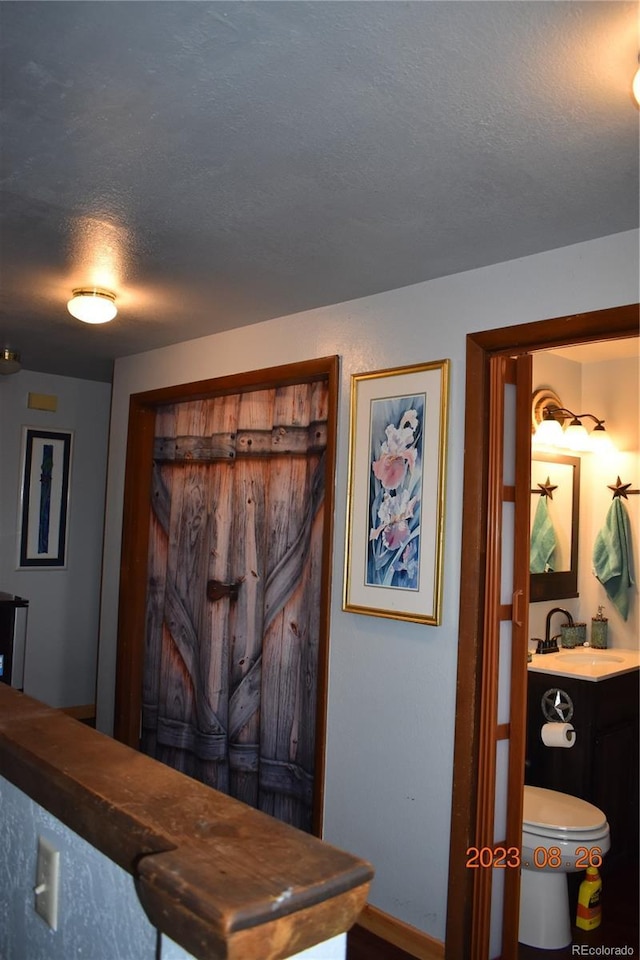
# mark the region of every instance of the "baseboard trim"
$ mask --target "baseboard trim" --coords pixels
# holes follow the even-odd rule
[[[444,956],[444,943],[434,938],[414,927],[367,903],[359,916],[357,922],[363,928],[410,954],[419,960],[442,960]]]
[[[94,719],[96,715],[96,709],[95,704],[73,706],[58,708],[64,713],[78,720],[83,720]]]

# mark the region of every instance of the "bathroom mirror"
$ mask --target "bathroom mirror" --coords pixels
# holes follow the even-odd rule
[[[531,494],[530,529],[532,540],[532,567],[534,572],[530,573],[530,602],[577,597],[577,574],[579,525],[580,458],[557,454],[537,454],[531,460]],[[546,565],[540,558],[545,556],[552,539],[555,545]],[[540,541],[540,535],[545,540],[543,545]],[[539,506],[543,498],[547,503]]]

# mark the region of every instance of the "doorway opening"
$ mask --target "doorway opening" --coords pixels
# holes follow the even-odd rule
[[[473,870],[468,867],[468,850],[478,843],[478,824],[493,823],[495,795],[494,771],[481,761],[493,748],[497,726],[493,703],[487,696],[481,680],[498,669],[495,649],[485,643],[484,629],[492,572],[486,565],[489,551],[488,535],[502,496],[501,477],[491,480],[489,450],[495,441],[496,421],[491,409],[491,367],[497,358],[522,357],[536,350],[598,340],[610,340],[638,336],[638,303],[625,306],[487,331],[467,337],[465,463],[461,581],[466,585],[460,608],[455,748],[446,945],[446,956],[452,960],[487,960],[492,906],[492,870]],[[506,871],[502,917],[502,959],[513,960],[517,957],[517,913],[519,898],[519,870]],[[514,750],[524,752],[526,733],[526,703],[511,696],[508,729],[510,742]],[[520,834],[515,829],[522,821],[523,776],[510,782],[506,799],[508,820],[513,826],[513,846],[520,846]],[[524,553],[526,568],[520,571],[521,580],[528,579],[528,550]],[[526,649],[512,652],[526,660]],[[530,430],[528,417],[522,429]]]

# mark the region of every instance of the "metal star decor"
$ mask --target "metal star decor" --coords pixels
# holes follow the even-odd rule
[[[540,483],[537,484],[541,496],[546,497],[553,501],[553,491],[557,489],[557,485],[551,485],[549,475],[544,484]]]
[[[572,719],[574,711],[573,701],[567,692],[558,688],[551,688],[543,694],[541,702],[542,711],[546,719],[551,722],[566,722]]]
[[[620,498],[628,499],[628,494],[638,494],[640,491],[630,489],[631,483],[622,484],[620,477],[618,475],[616,485],[608,485],[608,488],[613,491],[613,499]]]

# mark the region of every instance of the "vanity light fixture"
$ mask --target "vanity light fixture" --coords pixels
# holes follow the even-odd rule
[[[117,314],[117,309],[115,305],[115,295],[109,291],[99,288],[74,288],[72,298],[68,301],[67,306],[70,314],[83,322],[93,324],[101,324],[112,320]]]
[[[633,94],[635,99],[638,106],[640,106],[640,65],[639,66],[634,77],[632,85]],[[638,59],[639,65],[640,63],[640,53]]]
[[[535,448],[567,450],[574,452],[594,452],[603,453],[613,446],[604,426],[604,421],[590,413],[577,414],[562,405],[557,397],[549,391],[539,391],[533,396],[532,416],[535,427],[532,443]],[[584,418],[595,423],[589,433],[583,422]],[[565,427],[565,420],[569,421]]]

